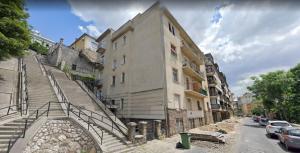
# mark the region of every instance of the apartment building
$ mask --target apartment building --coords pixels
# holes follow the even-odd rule
[[[55,43],[55,42],[45,37],[39,32],[35,30],[31,30],[31,42],[34,43],[32,42],[37,42],[43,46],[48,48],[52,47]]]
[[[219,69],[219,67],[217,63],[215,63],[213,56],[209,53],[205,55],[206,59],[205,61],[207,78],[208,82],[210,99],[212,111],[213,118],[214,122],[218,122],[229,118],[233,115],[233,110],[232,105],[233,99],[233,95],[229,88],[228,84],[226,80],[226,76]]]
[[[126,122],[144,120],[148,121],[148,126],[153,126],[153,120],[162,120],[163,130],[167,135],[171,135],[212,122],[212,117],[210,109],[210,100],[208,91],[208,86],[206,77],[204,55],[169,11],[163,6],[157,2],[143,13],[136,16],[124,24],[118,30],[108,29],[99,36],[96,41],[100,44],[97,52],[101,53],[101,61],[105,67],[98,79],[101,85],[97,86],[103,95],[110,98],[115,109],[114,112]]]
[[[75,40],[69,47],[75,50],[81,51],[84,50],[95,51],[93,52],[97,51],[98,47],[98,43],[96,42],[96,38],[95,38],[91,36],[86,33],[85,33],[80,36],[80,37],[75,39]]]

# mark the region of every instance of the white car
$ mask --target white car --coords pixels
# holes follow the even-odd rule
[[[293,127],[286,121],[268,121],[268,123],[266,127],[266,132],[268,136],[272,136],[278,133],[280,129],[280,128],[285,127]]]

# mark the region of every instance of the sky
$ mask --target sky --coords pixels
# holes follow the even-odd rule
[[[294,1],[237,1],[233,0],[211,1],[180,1],[161,1],[170,11],[198,46],[205,53],[212,53],[219,66],[221,71],[225,73],[230,89],[238,96],[247,91],[246,87],[252,84],[250,77],[264,73],[277,70],[287,70],[300,62],[300,6],[298,2]],[[27,8],[30,15],[28,22],[34,29],[39,31],[43,35],[57,42],[60,38],[64,38],[65,44],[70,44],[83,33],[87,33],[93,36],[97,37],[108,28],[118,29],[123,24],[134,17],[137,13],[141,13],[152,5],[155,1],[150,0],[144,1],[139,0],[119,1],[114,0],[106,1],[87,0],[83,2],[78,0],[70,0],[38,2],[33,0],[27,1]]]

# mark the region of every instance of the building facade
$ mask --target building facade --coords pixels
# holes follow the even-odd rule
[[[41,35],[38,31],[34,30],[31,30],[31,42],[34,43],[32,42],[37,42],[45,47],[50,48],[54,45],[55,45],[55,42]]]
[[[99,44],[98,52],[101,53],[101,60],[104,66],[98,79],[101,84],[98,89],[102,95],[111,98],[115,113],[126,122],[132,121],[147,120],[150,127],[154,120],[162,120],[163,130],[167,135],[171,135],[212,122],[211,107],[205,68],[205,59],[204,55],[169,11],[158,3],[156,3],[143,13],[136,16],[124,24],[118,30],[108,29],[96,40]]]
[[[219,122],[225,119],[229,119],[233,114],[233,94],[230,90],[227,82],[226,77],[219,69],[219,67],[217,63],[215,63],[213,56],[209,53],[205,55],[206,59],[205,62],[207,78],[208,82],[210,99],[212,111],[213,118],[214,122]]]
[[[247,92],[245,93],[241,96],[239,98],[239,102],[241,105],[241,107],[243,115],[248,116],[252,114],[252,112],[251,112],[253,107],[254,97],[255,96],[251,93]]]

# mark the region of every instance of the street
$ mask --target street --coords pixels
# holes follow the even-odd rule
[[[296,150],[294,149],[287,151],[284,147],[284,146],[280,144],[279,140],[276,138],[268,138],[266,135],[265,127],[261,126],[250,118],[245,118],[243,120],[239,130],[240,130],[240,134],[239,134],[236,146],[237,151],[235,152],[240,153],[286,153],[284,152],[299,153],[300,151],[300,150]]]

